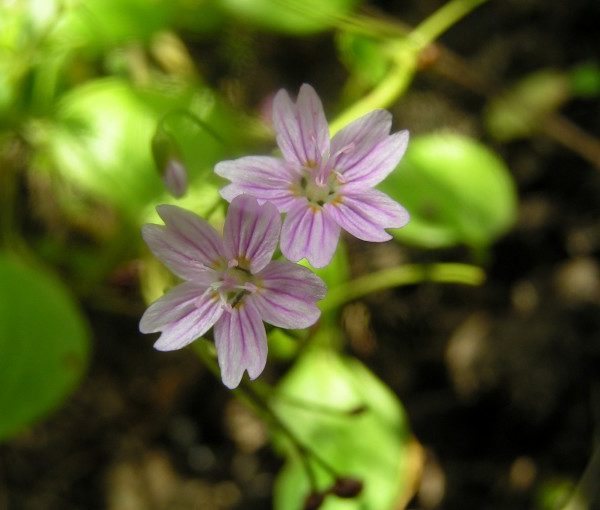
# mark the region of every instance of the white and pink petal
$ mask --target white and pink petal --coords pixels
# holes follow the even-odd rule
[[[250,263],[250,272],[256,273],[266,266],[272,257],[277,245],[281,228],[281,217],[276,207],[269,202],[259,205],[256,199],[248,195],[240,195],[231,202],[224,225],[224,247],[228,260],[244,260]]]
[[[249,156],[233,160],[218,163],[215,168],[215,173],[227,179],[233,183],[221,189],[221,194],[228,202],[240,194],[248,194],[262,201],[269,200],[277,206],[284,203],[293,196],[291,190],[294,182],[298,179],[299,171],[295,166],[279,158],[263,156]]]
[[[282,227],[280,246],[285,257],[294,262],[306,258],[315,268],[324,267],[331,261],[339,240],[340,229],[336,222],[326,215],[322,209],[309,205],[307,201],[296,203],[287,214]]]
[[[299,329],[311,326],[319,319],[320,311],[315,302],[325,297],[326,287],[323,281],[310,270],[302,266],[285,261],[272,261],[257,276],[260,282],[259,290],[247,298],[254,302],[263,320],[274,326],[290,329]]]
[[[187,280],[197,280],[201,282],[207,280],[206,271],[225,256],[221,239],[215,230],[205,221],[196,215],[179,207],[170,205],[162,205],[157,207],[158,213],[165,222],[165,226],[150,224],[144,225],[142,229],[142,236],[154,255],[158,258],[176,275]]]
[[[140,330],[145,333],[161,331],[161,335],[154,345],[155,350],[167,351],[179,349],[187,345],[203,335],[211,328],[223,313],[223,306],[220,300],[210,293],[204,293],[184,303],[183,295],[172,295],[175,291],[167,294],[150,306],[142,318],[140,325]],[[162,310],[165,314],[165,318],[161,319],[156,316]],[[160,322],[165,322],[167,318],[168,322],[159,326]],[[171,306],[171,311],[166,310]]]
[[[392,121],[392,116],[388,111],[381,109],[377,109],[367,114],[354,121],[345,127],[336,134],[331,141],[331,153],[329,166],[336,169],[345,169],[347,172],[368,155],[373,148],[388,137],[391,129]]]
[[[399,204],[383,193],[378,190],[370,189],[361,193],[343,196],[341,202],[327,204],[324,209],[336,222],[342,228],[361,240],[375,242],[388,241],[392,237],[383,229],[390,228],[401,228],[409,222],[409,213]]]
[[[268,349],[265,329],[259,313],[254,304],[246,299],[238,306],[224,313],[215,325],[214,333],[218,359],[223,383],[231,389],[237,388],[242,378],[243,374],[246,369],[251,379],[257,378],[263,372],[266,362]]]
[[[405,153],[409,137],[408,131],[405,130],[388,136],[375,145],[371,146],[369,150],[363,153],[361,157],[354,160],[350,166],[340,166],[335,168],[342,176],[345,183],[344,188],[348,190],[358,191],[372,187],[378,184],[394,170],[399,163]]]
[[[139,328],[142,333],[151,333],[160,331],[170,323],[175,322],[179,320],[197,308],[195,303],[197,299],[203,295],[208,287],[208,285],[200,285],[194,282],[185,282],[178,285],[165,294],[160,298],[152,303],[145,311],[140,321]]]
[[[287,92],[282,89],[276,94],[273,103],[273,121],[277,136],[277,142],[286,160],[296,163],[302,166],[312,166],[320,164],[323,155],[329,151],[329,131],[322,104],[314,88],[307,84],[303,84],[300,89],[296,103],[291,100]]]

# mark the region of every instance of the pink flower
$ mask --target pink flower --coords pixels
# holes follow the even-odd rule
[[[229,201],[241,194],[250,194],[262,202],[270,201],[282,212],[287,213],[281,232],[281,250],[292,262],[305,258],[315,267],[322,267],[328,264],[334,254],[342,229],[365,241],[381,242],[392,238],[384,229],[403,227],[410,220],[407,211],[385,194],[373,188],[395,168],[404,154],[408,141],[408,131],[391,134],[391,114],[384,110],[376,110],[349,124],[330,140],[322,103],[314,90],[309,84],[303,84],[295,104],[285,90],[280,90],[274,98],[273,118],[277,139],[283,158],[252,156],[219,163],[214,172],[232,182],[221,190],[222,196]]]
[[[237,387],[246,369],[252,380],[260,375],[266,365],[267,341],[263,321],[282,328],[305,328],[315,323],[321,313],[315,302],[324,297],[326,289],[323,281],[306,268],[286,261],[271,261],[277,245],[281,224],[280,214],[271,203],[259,205],[256,199],[242,195],[232,201],[225,221],[223,238],[205,221],[194,214],[176,206],[163,205],[156,208],[165,225],[147,224],[142,231],[144,239],[154,254],[174,273],[185,281],[177,286],[151,305],[140,320],[140,331],[144,333],[162,332],[154,347],[166,351],[182,348],[204,334],[214,325],[214,336],[223,383],[230,388]]]

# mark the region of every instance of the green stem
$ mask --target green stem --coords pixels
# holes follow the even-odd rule
[[[364,296],[370,293],[399,286],[415,284],[425,281],[430,281],[444,283],[456,283],[470,285],[480,285],[486,276],[481,268],[470,265],[458,263],[440,263],[427,265],[406,265],[384,270],[367,275],[330,289],[325,299],[320,303],[320,307],[323,312],[334,309],[346,303]]]
[[[345,126],[370,111],[391,105],[407,88],[414,74],[416,66],[416,59],[413,54],[406,51],[400,51],[394,62],[391,70],[383,81],[364,97],[353,104],[330,123],[330,134],[332,136]]]
[[[389,72],[383,81],[362,98],[353,104],[338,116],[330,125],[330,132],[332,136],[349,123],[371,111],[380,108],[386,108],[405,92],[413,77],[416,70],[419,53],[447,30],[475,8],[488,0],[452,0],[440,8],[408,34],[397,38],[390,39],[384,50],[390,53],[391,67]]]
[[[302,463],[313,490],[317,490],[315,476],[309,461],[311,459],[329,473],[333,478],[337,478],[338,474],[333,467],[308,446],[299,438],[296,435],[278,415],[269,404],[264,396],[254,387],[249,384],[248,381],[243,380],[241,384],[237,389],[233,390],[234,394],[261,416],[284,434],[288,439],[298,454]],[[210,343],[206,340],[202,338],[197,340],[193,344],[194,350],[216,378],[220,379],[220,372]]]
[[[444,5],[427,18],[412,31],[409,37],[415,41],[421,50],[436,40],[439,36],[450,28],[474,9],[481,4],[488,0],[452,0]]]

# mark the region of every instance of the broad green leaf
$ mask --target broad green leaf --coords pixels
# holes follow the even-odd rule
[[[516,217],[516,195],[514,183],[508,169],[499,157],[480,143],[463,135],[447,133],[418,136],[411,139],[407,152],[398,168],[382,184],[380,188],[406,207],[412,218],[406,227],[392,231],[395,237],[406,242],[429,248],[445,247],[462,244],[477,248],[488,246],[497,238],[509,229]]]
[[[168,195],[152,160],[151,141],[160,118],[169,111],[190,110],[207,124],[229,133],[235,138],[235,131],[230,128],[236,118],[220,105],[209,91],[183,89],[168,93],[153,89],[138,89],[120,79],[104,79],[89,83],[70,92],[60,104],[55,124],[48,129],[49,148],[56,170],[71,183],[98,199],[114,206],[136,223],[142,223],[153,217],[153,207],[159,203],[174,201]],[[213,206],[218,197],[216,182],[206,179],[206,172],[225,151],[214,139],[182,124],[176,132],[188,167],[191,197],[179,203],[203,214]]]
[[[513,139],[527,137],[537,131],[545,116],[556,110],[570,97],[570,85],[566,73],[549,70],[542,70],[525,77],[504,93],[490,101],[485,113],[485,121],[490,134],[500,141],[508,141]]]
[[[224,8],[245,22],[278,32],[300,35],[318,32],[335,26],[337,19],[340,15],[346,14],[357,4],[359,0],[220,0]]]
[[[410,439],[410,432],[402,406],[391,391],[357,360],[344,357],[329,349],[313,348],[305,353],[278,386],[273,403],[280,417],[303,443],[315,451],[342,476],[360,479],[365,484],[362,493],[354,499],[343,500],[330,495],[321,508],[325,510],[345,509],[378,510],[392,510],[408,489],[406,481],[408,476],[407,447]],[[286,455],[286,464],[277,479],[274,494],[275,508],[279,510],[301,510],[304,499],[311,490],[303,465],[284,434],[274,429],[274,440]],[[311,461],[320,491],[324,490],[334,482],[331,476],[316,463]]]
[[[0,347],[0,439],[5,439],[21,430],[57,407],[78,384],[87,365],[89,354],[89,332],[85,321],[72,297],[57,279],[37,269],[29,268],[4,254],[0,255]]]

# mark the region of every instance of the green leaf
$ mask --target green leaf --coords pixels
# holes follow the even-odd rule
[[[336,40],[340,59],[353,74],[360,79],[361,82],[371,86],[378,84],[385,76],[390,66],[390,58],[382,48],[382,42],[373,38],[360,34],[349,32],[341,32],[337,35]]]
[[[476,248],[486,247],[508,230],[515,220],[517,199],[514,184],[508,168],[497,155],[475,140],[462,135],[449,133],[418,136],[411,139],[407,152],[399,166],[380,187],[394,199],[405,206],[411,215],[411,220],[406,227],[392,231],[393,235],[402,241],[428,248],[436,248],[464,244]]]
[[[299,35],[314,33],[327,29],[335,25],[337,17],[347,13],[357,4],[359,0],[220,0],[224,8],[240,19],[251,24],[278,32]]]
[[[94,197],[115,207],[137,224],[147,221],[155,205],[164,202],[172,202],[152,161],[151,142],[160,118],[169,111],[195,108],[195,115],[211,126],[216,125],[226,131],[235,118],[221,107],[210,92],[184,88],[170,93],[152,89],[137,89],[120,79],[104,79],[88,83],[70,92],[60,104],[55,124],[48,131],[48,147],[56,170],[65,179]],[[182,153],[186,159],[190,188],[194,196],[179,204],[192,207],[202,215],[218,200],[217,184],[206,179],[206,172],[225,150],[209,135],[202,136],[188,125],[181,125],[176,132]]]
[[[148,42],[153,34],[160,30],[167,28],[171,18],[173,7],[165,0],[152,1],[144,0],[87,0],[71,6],[66,12],[64,19],[53,33],[52,38],[58,46],[67,43],[89,52],[100,53],[112,47],[129,43],[133,41],[140,42]]]
[[[88,363],[89,351],[89,333],[86,323],[73,299],[59,281],[42,271],[24,266],[4,254],[0,255],[0,356],[0,439],[4,439],[18,432],[58,406],[77,385]]]
[[[575,96],[586,98],[592,98],[600,96],[600,65],[596,61],[591,61],[577,66],[569,73],[570,83],[572,91]]]
[[[568,99],[571,92],[568,78],[565,73],[549,70],[543,70],[531,74],[522,79],[504,93],[490,101],[485,111],[485,122],[490,134],[499,140],[504,141],[527,137],[537,131],[545,116],[556,110]]]
[[[360,479],[364,485],[363,491],[355,499],[343,500],[330,495],[321,508],[325,510],[345,509],[378,510],[390,510],[406,494],[408,475],[407,450],[410,434],[405,414],[394,394],[363,365],[355,359],[347,358],[327,349],[313,348],[304,354],[279,385],[273,401],[279,415],[302,442],[316,452],[342,476]],[[286,463],[276,482],[274,497],[276,509],[293,510],[302,508],[302,501],[312,491],[301,461],[285,436],[274,430],[274,440],[286,455]],[[312,461],[318,487],[322,491],[334,482],[331,475]]]
[[[208,124],[186,110],[173,110],[165,115],[158,123],[155,133],[152,139],[152,151],[156,167],[161,175],[164,171],[170,159],[180,160],[184,165],[189,176],[192,180],[205,179],[219,160],[224,155],[226,144],[213,130]]]

